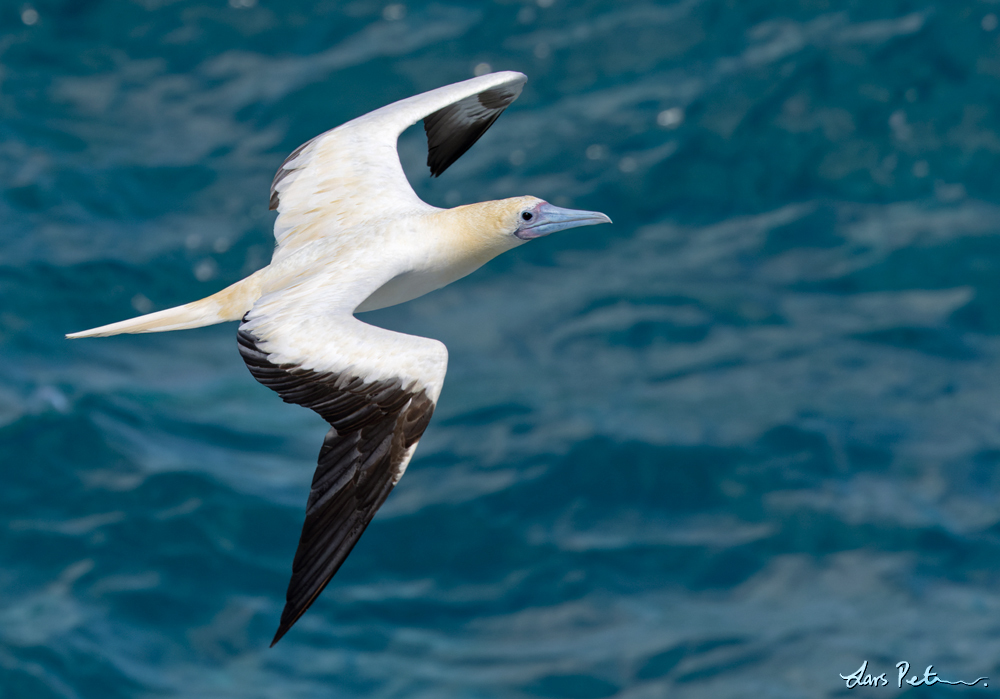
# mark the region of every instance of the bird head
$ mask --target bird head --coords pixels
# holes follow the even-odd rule
[[[530,240],[548,235],[555,232],[577,227],[612,222],[604,213],[560,208],[534,196],[522,196],[459,207],[449,211],[459,217],[463,229],[484,248],[494,249],[493,255],[504,249],[510,249]]]
[[[502,200],[496,203],[502,204],[504,228],[506,232],[521,241],[526,241],[545,236],[555,232],[572,228],[611,222],[610,218],[603,213],[569,209],[558,207],[535,197],[525,196]]]
[[[451,262],[463,268],[460,276],[467,274],[487,261],[532,239],[542,237],[558,231],[576,227],[611,222],[608,216],[601,213],[560,208],[533,196],[522,196],[502,200],[490,201],[462,206],[440,212],[440,231],[453,231],[453,235],[445,235],[438,239],[445,243],[444,254]]]

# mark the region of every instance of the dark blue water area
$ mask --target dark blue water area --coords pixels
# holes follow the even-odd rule
[[[22,699],[410,697],[475,698],[993,696],[1000,681],[1000,4],[959,0],[812,0],[309,2],[263,0],[36,2],[0,5],[0,698]],[[455,285],[364,319],[447,343],[451,366],[436,414],[407,472],[327,590],[285,638],[271,650],[324,422],[253,381],[237,353],[233,324],[175,333],[66,341],[67,333],[205,297],[268,263],[273,244],[267,185],[287,153],[316,134],[386,103],[488,70],[519,69],[530,77],[522,95],[473,149],[438,180],[427,176],[421,127],[402,135],[400,155],[418,194],[438,207],[531,193],[559,205],[605,211],[616,223],[557,234],[510,252]],[[991,676],[990,687],[896,687],[897,661],[953,681]],[[849,689],[841,678],[863,664],[889,686]]]

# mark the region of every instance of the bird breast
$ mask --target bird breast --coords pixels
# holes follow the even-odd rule
[[[410,301],[449,284],[470,274],[494,257],[513,246],[492,244],[487,237],[469,233],[466,225],[459,225],[452,211],[446,210],[434,216],[423,217],[405,227],[382,254],[396,260],[398,272],[378,288],[357,307],[358,312],[375,310]]]

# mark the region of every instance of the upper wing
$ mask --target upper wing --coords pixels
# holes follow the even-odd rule
[[[402,475],[432,415],[446,371],[447,351],[440,342],[375,328],[353,318],[318,318],[304,323],[290,319],[280,296],[276,299],[265,300],[248,313],[238,332],[239,351],[253,376],[287,401],[313,409],[331,425],[320,452],[281,618],[272,646],[284,635],[313,602],[340,567],[387,496]]]
[[[401,167],[396,149],[397,138],[408,127],[423,119],[428,139],[428,165],[433,176],[440,175],[479,139],[504,110],[520,93],[527,77],[518,72],[498,72],[443,87],[390,104],[318,136],[296,149],[280,167],[272,183],[270,208],[280,213],[275,223],[276,259],[310,241],[344,230],[359,227],[387,216],[429,208],[412,190]]]

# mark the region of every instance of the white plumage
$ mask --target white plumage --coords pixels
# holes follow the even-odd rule
[[[405,302],[459,279],[502,252],[557,230],[611,221],[600,213],[562,209],[528,196],[446,209],[435,208],[420,200],[407,182],[395,146],[400,133],[424,119],[432,175],[439,175],[474,143],[520,92],[526,77],[516,72],[500,72],[453,84],[391,104],[318,136],[294,151],[279,169],[271,189],[271,208],[278,211],[274,232],[277,245],[270,265],[213,296],[179,307],[74,334],[70,338],[181,329],[240,319],[239,350],[253,376],[290,402],[310,407],[331,425],[320,454],[282,618],[272,646],[306,610],[336,572],[393,486],[400,479],[432,414],[444,381],[448,356],[443,343],[370,326],[353,317],[355,313]]]

